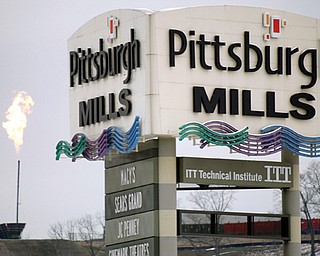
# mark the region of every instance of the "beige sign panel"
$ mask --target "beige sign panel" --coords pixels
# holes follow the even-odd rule
[[[129,130],[136,116],[141,118],[142,134],[150,134],[149,125],[150,121],[148,113],[150,108],[149,95],[150,95],[149,64],[150,47],[149,42],[149,13],[141,10],[114,10],[95,17],[78,29],[68,40],[68,45],[70,68],[69,100],[70,104],[70,123],[72,136],[80,131],[90,138],[97,139],[104,129],[114,125],[125,131]]]
[[[88,22],[72,35],[68,42],[70,61],[70,108],[71,134],[82,132],[92,138],[97,138],[105,128],[114,125],[126,131],[130,128],[136,116],[141,117],[141,136],[178,136],[180,126],[191,121],[203,123],[212,120],[222,120],[239,129],[249,126],[249,133],[260,133],[261,128],[274,124],[287,126],[304,135],[319,135],[318,126],[320,116],[316,114],[319,110],[320,91],[318,84],[319,63],[318,59],[320,27],[317,19],[281,11],[261,8],[232,6],[205,6],[154,12],[131,10],[116,10],[99,15]]]
[[[227,185],[241,187],[254,187],[277,188],[291,188],[293,183],[292,178],[292,164],[286,163],[272,162],[256,161],[234,160],[211,159],[193,158],[179,158],[178,163],[179,169],[178,182],[185,183],[191,183],[201,185]]]
[[[180,9],[153,13],[151,17],[153,26],[151,28],[152,66],[152,83],[153,131],[157,134],[177,134],[180,125],[193,121],[202,123],[212,120],[222,120],[234,126],[239,130],[249,126],[249,132],[256,134],[264,127],[275,124],[287,126],[304,135],[319,135],[318,125],[320,116],[315,113],[319,111],[320,94],[318,78],[319,66],[318,58],[320,33],[319,20],[282,11],[259,8],[232,6],[208,6]],[[263,23],[267,13],[271,19],[269,24]]]

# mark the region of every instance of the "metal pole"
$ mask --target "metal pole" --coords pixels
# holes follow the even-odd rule
[[[16,223],[19,223],[19,192],[20,186],[19,188],[20,184],[19,186],[20,180],[20,160],[18,160],[18,169],[17,184],[17,195],[16,210]]]

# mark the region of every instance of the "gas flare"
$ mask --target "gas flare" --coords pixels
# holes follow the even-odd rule
[[[3,128],[6,130],[9,139],[14,141],[15,151],[16,149],[17,155],[23,143],[23,132],[27,125],[27,115],[31,114],[32,110],[31,109],[35,104],[31,96],[29,96],[25,91],[19,91],[13,100],[11,105],[8,109],[6,113],[6,117],[7,121],[2,123]]]

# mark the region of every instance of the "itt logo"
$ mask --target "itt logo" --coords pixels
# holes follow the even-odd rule
[[[118,38],[117,37],[117,27],[119,26],[119,22],[118,18],[114,17],[115,16],[110,16],[108,17],[107,18],[106,23],[108,31],[108,33],[107,42],[108,42],[112,43],[114,39]]]
[[[291,167],[277,166],[265,166],[266,172],[266,177],[265,182],[274,182],[287,183],[291,183],[290,176],[291,178],[292,172]]]
[[[274,15],[270,15],[270,13],[266,12],[263,15],[263,27],[268,28],[269,28],[269,33],[264,34],[264,39],[265,41],[269,41],[272,38],[280,38],[281,36],[281,32],[282,28],[286,27],[287,23],[286,19],[282,19],[278,16]]]

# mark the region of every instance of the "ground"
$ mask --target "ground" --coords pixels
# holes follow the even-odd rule
[[[86,256],[90,255],[87,250],[87,249],[82,246],[70,241],[62,240],[0,240],[0,255],[7,256]]]

